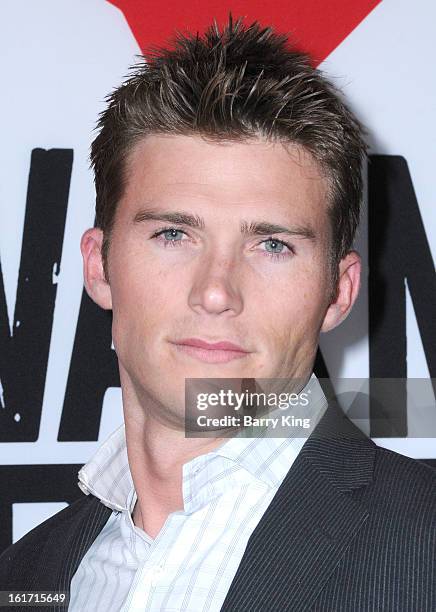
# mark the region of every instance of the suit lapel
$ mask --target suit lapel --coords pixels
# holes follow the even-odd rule
[[[112,512],[111,509],[103,505],[97,497],[90,495],[88,498],[88,504],[83,510],[74,517],[74,523],[69,525],[64,535],[64,543],[59,560],[55,590],[69,592],[72,578],[84,556],[107,521]],[[65,607],[59,607],[59,612],[65,611]]]
[[[336,405],[331,403],[320,423],[304,446],[249,540],[243,557],[220,612],[242,612],[246,610],[289,610],[293,612],[309,609],[369,515],[368,510],[350,496],[350,491],[368,484],[372,478],[375,445],[362,434],[343,414]]]

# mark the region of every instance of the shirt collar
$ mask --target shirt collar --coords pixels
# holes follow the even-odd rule
[[[327,401],[318,379],[314,373],[301,391],[299,395],[307,394],[310,400],[307,406],[299,405],[292,409],[292,416],[296,418],[307,418],[311,421],[309,428],[305,430],[303,437],[297,437],[289,427],[274,429],[268,425],[262,428],[251,429],[247,428],[209,453],[216,454],[227,458],[237,463],[258,479],[273,487],[278,485],[284,477],[304,444],[327,408]],[[279,419],[289,413],[277,407],[265,416]]]
[[[327,401],[317,378],[313,373],[302,392],[307,392],[311,398],[310,403],[303,414],[311,419],[311,427],[305,437],[274,437],[274,432],[267,426],[261,432],[257,429],[254,437],[250,437],[246,430],[231,438],[209,453],[194,458],[182,466],[184,477],[189,478],[191,493],[195,488],[197,478],[192,474],[201,466],[207,465],[215,457],[223,457],[248,472],[252,476],[270,487],[278,487],[304,444],[310,432],[319,420],[327,407]],[[108,438],[78,473],[78,486],[86,494],[90,493],[99,498],[102,503],[113,510],[121,511],[128,509],[128,501],[134,487],[128,461],[124,424],[122,424]],[[276,409],[267,416],[273,416],[281,413],[280,409]],[[198,485],[203,482],[205,478],[198,478]]]
[[[78,487],[86,494],[90,493],[99,498],[103,504],[115,510],[122,510],[126,508],[126,500],[133,486],[133,482],[129,468],[125,434],[125,427],[124,423],[113,432],[85,465],[78,471]]]

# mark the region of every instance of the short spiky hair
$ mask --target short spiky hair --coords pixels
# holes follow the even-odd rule
[[[310,152],[328,178],[329,188],[329,213],[333,235],[331,257],[334,283],[336,287],[337,263],[351,248],[359,218],[362,189],[361,165],[366,149],[360,124],[343,102],[337,89],[312,67],[309,58],[291,45],[286,35],[276,33],[270,28],[263,28],[256,22],[247,27],[240,18],[235,23],[230,15],[228,24],[221,31],[215,22],[203,35],[177,35],[171,48],[154,50],[141,56],[142,61],[133,67],[126,81],[106,98],[109,106],[101,113],[97,126],[99,132],[91,146],[91,164],[95,174],[96,198],[96,225],[104,231],[103,260],[107,279],[107,256],[116,208],[124,189],[126,158],[136,143],[149,134],[199,135],[209,139],[244,140],[258,137],[301,145]]]

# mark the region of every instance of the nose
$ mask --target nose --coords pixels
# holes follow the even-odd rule
[[[240,267],[236,257],[225,256],[212,253],[200,262],[195,272],[191,290],[189,296],[189,305],[197,314],[218,314],[227,313],[234,316],[239,314],[243,308],[243,302],[240,284]]]

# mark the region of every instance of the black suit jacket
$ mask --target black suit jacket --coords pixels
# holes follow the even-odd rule
[[[436,472],[428,466],[377,446],[357,429],[335,405],[329,405],[325,415],[299,454],[251,537],[222,607],[222,612],[301,612],[436,612]],[[110,516],[111,511],[92,495],[84,496],[31,531],[0,556],[0,590],[69,590],[70,582],[81,560]],[[63,609],[53,606],[45,610]]]

